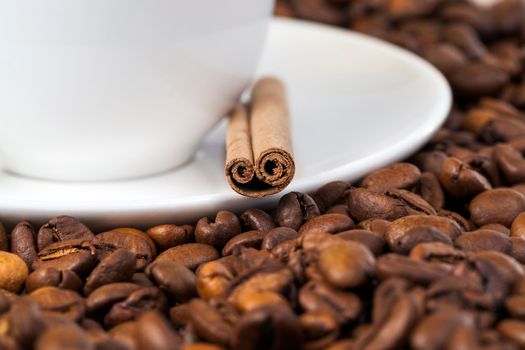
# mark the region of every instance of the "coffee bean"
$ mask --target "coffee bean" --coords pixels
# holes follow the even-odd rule
[[[390,166],[375,171],[366,176],[361,182],[361,186],[369,190],[382,193],[394,189],[409,189],[415,186],[419,181],[421,177],[421,171],[415,166],[408,163],[397,163]]]
[[[440,242],[452,245],[452,241],[451,238],[434,227],[430,226],[419,226],[408,230],[399,240],[395,241],[395,245],[390,247],[392,251],[397,252],[403,254],[408,254],[413,248],[422,243],[435,242]]]
[[[5,289],[11,292],[17,293],[21,290],[28,275],[28,269],[26,265],[22,259],[18,256],[14,254],[3,251],[0,251],[0,288]]]
[[[268,232],[276,227],[272,217],[264,211],[255,208],[251,208],[244,212],[240,217],[243,224],[248,230],[255,230],[257,231]]]
[[[190,269],[195,269],[200,265],[218,258],[219,254],[215,248],[207,244],[195,243],[190,243],[170,248],[159,255],[156,261],[161,261],[166,260],[179,263]]]
[[[345,289],[358,287],[364,284],[373,274],[375,264],[375,260],[374,256],[367,247],[359,243],[350,241],[343,241],[342,239],[340,243],[328,245],[320,250],[319,259],[319,269],[324,278],[331,284],[336,287]]]
[[[115,326],[109,332],[110,336],[114,339],[125,345],[129,349],[133,350],[138,349],[138,341],[137,337],[138,331],[138,323],[135,321],[128,321],[130,322],[125,322]]]
[[[38,258],[33,261],[32,266],[33,269],[44,268],[54,268],[58,270],[71,270],[81,277],[89,274],[96,263],[95,249],[89,243],[82,240],[72,240],[68,241],[53,243],[48,246],[38,253]]]
[[[176,300],[183,302],[187,301],[196,295],[196,287],[197,279],[194,273],[183,265],[172,261],[158,261],[148,267],[147,273],[153,278],[160,288],[166,291],[171,295],[176,298]]]
[[[137,341],[139,349],[167,350],[180,347],[181,340],[179,336],[174,332],[165,318],[157,312],[145,312],[137,321]]]
[[[453,90],[461,96],[473,99],[498,93],[509,81],[510,77],[507,73],[500,69],[480,63],[474,63],[459,68],[452,72],[449,77]]]
[[[511,237],[512,247],[512,256],[518,261],[523,264],[525,263],[525,238],[519,237]]]
[[[320,215],[320,210],[313,198],[306,194],[295,192],[291,192],[281,198],[277,207],[275,217],[275,221],[277,225],[291,228],[295,230],[298,230],[304,222],[316,216]]]
[[[114,251],[120,248],[125,249],[134,254],[136,259],[135,266],[136,270],[142,270],[154,259],[155,255],[154,248],[146,238],[141,235],[117,231],[109,231],[96,235],[92,242],[93,245],[96,249],[97,257],[102,260]]]
[[[470,198],[481,192],[486,191],[492,188],[489,182],[485,177],[468,165],[455,158],[451,157],[444,161],[439,176],[440,182],[445,190],[454,197],[463,198]]]
[[[83,289],[83,284],[81,279],[75,272],[67,270],[58,270],[54,268],[40,268],[31,273],[27,278],[25,282],[26,292],[30,293],[36,289],[48,286],[57,287],[63,289],[70,289],[79,292]]]
[[[29,300],[34,302],[43,310],[57,313],[66,318],[72,320],[79,320],[84,317],[85,311],[84,300],[77,292],[72,291],[49,286],[40,288],[30,293],[27,297]]]
[[[234,277],[233,267],[226,263],[234,257],[229,256],[218,260],[202,264],[197,271],[197,290],[200,297],[206,300],[216,298],[220,298],[224,297],[229,287],[235,276]]]
[[[468,62],[467,58],[464,53],[455,46],[447,43],[437,43],[439,44],[432,45],[423,49],[422,56],[439,70],[445,75],[448,76],[454,71],[467,64]]]
[[[49,328],[38,341],[35,348],[38,350],[60,349],[81,350],[93,350],[96,348],[87,335],[87,334],[82,331],[81,328],[75,325],[64,325],[56,327]]]
[[[485,229],[490,230],[497,231],[507,236],[511,235],[510,234],[510,229],[500,224],[496,224],[498,223],[494,224],[489,224],[481,226],[480,229]]]
[[[37,241],[38,249],[41,250],[53,243],[71,240],[79,240],[90,241],[94,236],[90,229],[77,219],[69,216],[59,216],[52,219],[38,230]]]
[[[230,342],[229,336],[233,333],[233,326],[221,315],[219,311],[204,301],[199,299],[193,299],[189,305],[189,311],[190,321],[195,329],[196,333],[204,340],[224,346],[228,346]]]
[[[297,231],[294,230],[287,227],[278,227],[268,232],[264,237],[261,247],[262,250],[271,251],[278,245],[282,242],[295,239],[298,235]]]
[[[525,238],[525,212],[516,216],[516,217],[512,222],[510,235],[513,237],[520,237]]]
[[[473,199],[469,205],[469,209],[473,223],[479,226],[491,223],[498,223],[508,227],[510,227],[516,216],[525,211],[525,197],[518,192],[511,189],[494,189],[480,194]]]
[[[335,233],[347,230],[352,229],[355,225],[352,219],[346,215],[336,214],[324,214],[310,219],[303,224],[299,230],[299,234],[310,231],[318,231],[331,233]]]
[[[494,250],[511,255],[512,247],[512,242],[508,236],[496,231],[484,229],[481,229],[476,231],[464,233],[455,240],[455,245],[467,252],[476,252],[486,250]]]
[[[376,256],[380,255],[384,250],[386,243],[382,235],[367,230],[356,229],[337,233],[335,236],[342,239],[347,241],[351,241],[359,243],[365,246]]]
[[[525,295],[514,295],[509,297],[505,300],[505,304],[506,308],[510,315],[514,318],[523,319],[521,320],[525,319]]]
[[[525,160],[519,151],[518,151],[511,146],[506,144],[499,144],[494,147],[493,156],[496,162],[504,175],[505,179],[511,184],[519,183],[525,181]]]
[[[284,297],[277,293],[269,291],[263,291],[259,292],[255,291],[255,292],[248,294],[249,293],[242,294],[237,298],[235,306],[241,313],[245,313],[263,307],[274,306],[284,308],[289,308],[288,301]]]
[[[22,258],[29,268],[37,256],[37,252],[35,236],[35,232],[31,224],[26,221],[22,221],[17,224],[11,233],[11,252],[17,255]]]
[[[273,307],[266,306],[246,313],[240,318],[234,330],[232,345],[232,349],[269,349],[274,350],[297,349],[301,347],[301,330],[299,321],[293,312],[285,308]]]
[[[222,252],[222,256],[232,255],[234,251],[238,250],[242,247],[250,247],[259,249],[260,248],[265,237],[266,233],[262,231],[249,231],[240,234],[236,236],[229,240],[223,248]]]
[[[118,249],[106,256],[91,273],[86,280],[84,288],[84,294],[88,295],[93,291],[101,286],[112,283],[129,281],[134,274],[136,261],[135,260],[135,255],[126,249]]]
[[[417,153],[414,157],[413,161],[416,166],[423,172],[428,172],[432,173],[436,176],[439,176],[440,170],[444,161],[447,159],[447,155],[443,152],[435,150],[436,151],[426,151]]]
[[[114,283],[110,284],[107,284],[96,289],[86,298],[85,305],[88,313],[92,314],[99,311],[99,310],[108,309],[114,304],[124,300],[134,292],[142,288],[141,286],[133,283]]]
[[[145,239],[151,248],[153,253],[153,257],[157,255],[157,252],[156,245],[153,239],[143,231],[135,228],[127,227],[119,227],[121,228],[116,228],[109,231],[114,231],[128,234],[132,235],[136,235]]]
[[[442,33],[444,40],[454,45],[462,50],[468,58],[476,60],[481,58],[486,55],[487,49],[480,39],[478,34],[472,27],[467,24],[459,23],[455,23],[444,26]]]
[[[2,223],[0,221],[0,251],[9,251],[9,238],[7,232],[4,227]]]
[[[297,16],[303,19],[312,20],[335,25],[341,25],[345,23],[347,19],[346,15],[340,11],[339,11],[337,7],[323,0],[291,0],[290,3]]]
[[[497,326],[497,329],[502,336],[506,339],[510,340],[521,348],[525,347],[525,322],[511,319],[501,321]]]
[[[188,243],[194,242],[194,229],[192,225],[187,225],[179,226],[171,224],[165,224],[161,225],[155,226],[147,230],[146,233],[155,243],[161,250],[166,250],[172,247]]]
[[[27,300],[19,300],[13,303],[6,318],[10,334],[22,348],[32,348],[36,339],[39,337],[44,330],[45,326],[41,310],[39,308],[36,304]]]
[[[426,172],[421,174],[419,189],[420,196],[427,202],[436,210],[442,209],[445,204],[445,196],[442,188],[440,183],[438,179],[434,174],[429,172]]]
[[[206,217],[199,220],[195,228],[195,237],[197,242],[213,246],[217,248],[221,248],[226,244],[228,240],[241,233],[241,227],[240,222],[236,215],[227,211],[221,211],[216,215],[215,222],[211,223]]]
[[[348,206],[345,204],[337,204],[331,207],[326,210],[325,214],[338,214],[348,216],[350,217],[351,215]]]
[[[392,277],[396,277],[403,278],[415,283],[426,285],[449,274],[451,269],[439,264],[426,262],[408,258],[400,255],[390,254],[382,255],[377,261],[376,268],[376,274],[380,279],[384,279]]]
[[[421,243],[415,246],[410,252],[410,258],[417,260],[434,261],[449,263],[455,263],[463,260],[467,257],[466,253],[451,246],[451,245],[440,242],[431,242],[429,243]]]
[[[311,196],[317,204],[317,205],[321,212],[325,212],[331,207],[340,201],[343,200],[345,192],[347,191],[349,187],[348,183],[341,181],[335,181],[324,185],[319,188],[318,190],[311,194]]]

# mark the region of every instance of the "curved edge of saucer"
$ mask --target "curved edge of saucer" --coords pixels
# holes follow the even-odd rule
[[[392,52],[424,72],[435,84],[435,92],[442,101],[413,133],[413,137],[403,139],[389,148],[382,150],[350,164],[326,171],[313,178],[293,182],[286,190],[308,192],[316,189],[320,184],[336,180],[354,181],[374,169],[405,158],[422,146],[442,124],[446,119],[452,103],[452,94],[450,86],[443,75],[429,63],[413,53],[373,37],[339,28],[316,23],[291,19],[274,18],[269,30],[280,30],[284,27],[295,30],[318,32],[322,30],[325,34],[338,36],[343,40],[353,39],[367,42]],[[184,198],[141,201],[114,201],[102,203],[82,202],[61,202],[53,203],[53,208],[49,208],[49,202],[39,201],[11,200],[6,204],[1,204],[4,200],[0,199],[0,207],[4,208],[1,214],[2,218],[8,216],[15,220],[29,214],[37,220],[44,220],[58,213],[66,215],[81,215],[88,224],[96,219],[98,225],[105,225],[101,217],[111,218],[113,214],[116,221],[127,221],[132,224],[137,213],[148,218],[139,221],[146,223],[161,221],[168,217],[174,220],[187,220],[196,218],[196,211],[201,216],[222,209],[237,210],[251,205],[266,206],[273,202],[282,195],[276,195],[257,200],[245,198],[233,192],[194,197],[189,200]],[[353,171],[352,177],[348,177],[349,169]]]

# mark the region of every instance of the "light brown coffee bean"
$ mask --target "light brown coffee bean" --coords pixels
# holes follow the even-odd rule
[[[516,217],[513,221],[511,227],[510,236],[515,237],[520,237],[525,238],[525,212],[523,212],[516,216]]]
[[[359,229],[350,230],[338,233],[335,236],[344,240],[348,241],[352,241],[363,244],[365,246],[376,256],[380,255],[385,249],[386,242],[381,234],[375,233],[371,231]]]
[[[339,337],[340,327],[332,313],[325,311],[318,311],[316,312],[307,312],[299,316],[299,322],[301,326],[303,337],[303,341],[308,349],[325,349]]]
[[[512,250],[512,242],[508,236],[497,231],[483,229],[465,233],[464,233],[455,240],[455,245],[464,251],[471,252],[475,252],[487,250],[495,250],[507,254],[511,254]]]
[[[525,320],[525,295],[512,295],[514,296],[509,296],[505,301],[505,306],[507,310],[508,313],[514,318]]]
[[[391,222],[391,221],[380,219],[366,219],[368,220],[361,221],[357,226],[357,228],[359,228],[367,230],[378,234],[382,236],[383,236]]]
[[[525,347],[525,322],[523,321],[516,320],[510,319],[501,321],[497,326],[497,331],[506,339],[510,340],[521,348]]]
[[[49,311],[57,313],[70,320],[77,321],[84,317],[85,313],[84,299],[77,293],[70,290],[61,289],[54,287],[43,287],[32,292],[27,296],[28,300],[35,302],[43,311]]]
[[[241,225],[239,220],[235,214],[227,211],[219,211],[217,214],[214,222],[210,222],[208,218],[204,217],[199,220],[195,228],[195,237],[197,242],[213,246],[217,248],[221,248],[232,238],[241,232]]]
[[[14,254],[3,251],[0,251],[0,288],[1,288],[14,293],[18,293],[22,288],[27,277],[29,272],[28,268],[24,261],[18,256]]]
[[[384,279],[392,277],[399,277],[418,284],[426,285],[449,274],[452,268],[447,267],[442,264],[420,261],[396,254],[386,254],[377,259],[376,268],[376,274],[380,279]]]
[[[491,223],[498,223],[508,227],[510,227],[514,219],[521,213],[525,211],[525,196],[518,192],[507,188],[500,189],[496,189],[484,192],[475,197],[469,204],[469,210],[471,215],[471,219],[475,225],[480,226]]]
[[[120,228],[116,228],[109,230],[111,231],[124,233],[132,235],[136,235],[146,240],[146,241],[151,248],[153,257],[157,256],[157,250],[156,245],[153,239],[143,231],[135,228],[127,227],[118,227]]]
[[[235,277],[233,269],[228,263],[228,259],[232,260],[233,256],[228,256],[228,257],[202,264],[197,271],[197,291],[200,297],[206,300],[224,297],[231,283]]]
[[[48,328],[37,342],[35,349],[40,350],[59,349],[82,350],[95,350],[95,346],[86,333],[79,327],[75,325],[63,325],[55,327]]]
[[[172,247],[184,244],[194,242],[194,230],[193,226],[189,225],[184,225],[180,226],[172,224],[164,224],[162,225],[154,226],[147,230],[146,233],[155,243],[161,250],[166,250]]]
[[[125,345],[129,349],[134,350],[138,350],[138,341],[137,337],[138,331],[138,323],[135,321],[131,321],[129,322],[125,322],[115,326],[109,331],[109,335],[114,339]]]
[[[219,254],[214,247],[206,244],[196,243],[190,243],[170,248],[158,256],[156,260],[159,262],[165,260],[179,263],[190,269],[195,269],[202,264],[219,258]]]
[[[324,215],[317,216],[307,221],[301,226],[299,230],[299,234],[310,231],[318,231],[322,232],[335,233],[340,232],[351,229],[355,227],[353,220],[349,217],[345,215],[339,214],[322,214]]]
[[[414,164],[423,172],[432,172],[435,176],[439,176],[440,170],[444,161],[448,158],[446,154],[441,151],[436,150],[432,151],[426,151],[420,152],[415,155],[413,159]]]
[[[415,186],[419,181],[421,176],[421,172],[415,165],[407,163],[397,163],[390,166],[375,171],[366,176],[361,182],[361,186],[369,190],[382,193],[394,189],[409,189]]]
[[[227,347],[230,343],[230,335],[233,334],[233,326],[221,315],[219,311],[204,301],[199,299],[193,299],[189,305],[189,311],[190,321],[199,337],[206,341],[209,341]]]
[[[519,237],[511,237],[512,247],[512,256],[518,261],[523,264],[525,263],[525,238]]]
[[[419,186],[419,192],[421,197],[432,206],[436,210],[442,209],[445,204],[445,195],[438,179],[434,174],[429,172],[426,172],[421,174]]]

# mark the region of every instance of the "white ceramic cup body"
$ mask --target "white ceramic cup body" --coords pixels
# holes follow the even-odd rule
[[[136,177],[167,170],[183,163],[192,157],[204,135],[220,119],[251,80],[260,56],[273,4],[271,0],[1,0],[0,5],[0,161],[7,170],[27,176],[60,180],[104,180]]]

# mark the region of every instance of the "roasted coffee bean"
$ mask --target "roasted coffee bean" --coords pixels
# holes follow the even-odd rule
[[[396,163],[396,164],[375,171],[366,176],[361,182],[361,186],[371,191],[379,192],[383,193],[389,190],[396,189],[409,189],[415,186],[419,182],[421,175],[420,170],[412,164],[406,163]]]
[[[90,273],[96,262],[95,248],[88,243],[82,240],[71,240],[69,241],[59,242],[51,244],[38,253],[38,258],[33,261],[32,266],[33,269],[44,268],[54,268],[58,270],[69,270],[74,272],[81,277]]]
[[[86,280],[84,288],[84,294],[89,295],[94,290],[101,286],[112,283],[129,281],[134,274],[136,261],[135,260],[135,255],[126,249],[118,249],[104,258],[91,273]]]
[[[24,260],[29,268],[33,262],[37,257],[36,236],[34,229],[30,223],[26,221],[22,221],[16,225],[11,234],[11,252],[19,256]]]
[[[426,172],[421,174],[419,189],[420,196],[427,202],[436,210],[442,209],[445,204],[445,196],[440,183],[438,179],[434,174],[429,172]]]
[[[60,349],[79,350],[94,350],[95,346],[89,338],[87,334],[79,327],[75,325],[63,325],[56,327],[48,328],[38,341],[35,348],[38,350]]]
[[[135,272],[131,278],[131,280],[130,282],[134,283],[143,287],[150,287],[154,286],[153,282],[151,281],[145,273],[141,272]]]
[[[497,325],[497,329],[502,336],[517,345],[521,348],[525,347],[525,322],[518,320],[508,319],[502,321]]]
[[[440,172],[439,179],[442,186],[452,196],[460,198],[470,198],[481,192],[486,191],[492,188],[489,182],[485,177],[468,165],[455,158],[451,157],[444,161],[444,162]]]
[[[497,231],[507,236],[511,235],[510,234],[510,229],[500,224],[496,224],[498,223],[494,224],[489,224],[481,226],[480,229],[485,229],[490,230]]]
[[[462,50],[466,54],[469,59],[477,60],[486,55],[487,49],[480,39],[478,34],[472,27],[467,24],[454,23],[444,27],[442,33],[444,40],[454,45]]]
[[[139,349],[164,350],[174,349],[179,347],[181,342],[180,338],[170,326],[166,318],[157,312],[151,311],[143,314],[137,321],[137,341]]]
[[[244,314],[238,322],[234,331],[232,345],[232,349],[268,349],[274,350],[297,349],[301,347],[301,330],[299,321],[296,316],[291,310],[275,307],[263,307]]]
[[[0,221],[0,251],[9,251],[9,237],[2,223]]]
[[[0,288],[15,293],[19,292],[21,290],[28,275],[28,270],[27,266],[23,260],[18,256],[14,254],[3,251],[0,251]]]
[[[508,227],[510,227],[514,219],[521,213],[525,211],[525,196],[518,192],[511,189],[496,189],[484,192],[475,197],[469,204],[469,209],[473,223],[479,226],[491,223],[498,223]]]
[[[233,269],[234,268],[227,263],[234,257],[229,256],[228,257],[202,264],[197,271],[197,290],[200,297],[206,300],[216,298],[220,298],[224,297],[231,283],[235,277]]]
[[[513,237],[520,237],[525,238],[525,212],[516,216],[516,217],[513,221],[511,227],[510,235]]]
[[[91,241],[94,236],[90,229],[79,221],[78,219],[68,216],[59,216],[52,219],[46,224],[39,228],[37,239],[37,246],[40,251],[52,243],[70,240],[80,240]]]
[[[128,321],[130,322],[125,322],[115,326],[109,332],[110,336],[114,339],[125,345],[129,349],[133,350],[138,349],[138,341],[137,337],[138,331],[138,323],[135,321]]]
[[[505,301],[505,305],[508,312],[512,317],[517,318],[523,320],[525,319],[525,295],[515,295],[508,297]]]
[[[391,221],[380,219],[366,219],[368,220],[361,221],[357,226],[357,228],[359,228],[367,230],[378,234],[382,236],[383,236],[391,222]]]
[[[152,227],[145,232],[155,243],[161,250],[166,250],[172,247],[188,243],[194,242],[194,230],[193,226],[189,225],[184,225],[180,226],[171,224],[165,224]]]
[[[340,201],[343,200],[345,192],[349,188],[349,184],[343,181],[334,181],[320,187],[318,190],[311,194],[311,196],[317,204],[317,205],[321,212],[325,212],[331,207]]]
[[[250,247],[259,249],[260,248],[265,237],[266,233],[262,231],[249,231],[240,234],[236,236],[229,240],[223,248],[222,252],[222,256],[232,255],[234,251],[238,250],[242,247]]]
[[[268,232],[264,237],[261,247],[262,250],[271,251],[278,245],[282,242],[295,239],[298,235],[297,231],[294,230],[287,227],[278,227]]]
[[[435,176],[439,176],[440,170],[444,161],[447,159],[447,155],[441,151],[436,150],[432,151],[428,151],[420,152],[414,156],[413,161],[416,166],[423,172],[432,172]]]
[[[430,226],[419,226],[408,230],[399,240],[395,241],[395,245],[391,246],[391,250],[403,254],[408,254],[413,248],[419,244],[423,243],[434,242],[440,242],[451,245],[453,240],[449,239],[451,238],[434,227]]]
[[[481,229],[476,231],[464,233],[455,240],[455,245],[467,252],[476,252],[486,250],[495,250],[507,254],[511,254],[512,250],[512,242],[508,236],[497,231]]]
[[[331,207],[326,210],[325,214],[338,214],[348,216],[350,217],[351,215],[348,206],[345,204],[337,204]]]
[[[54,287],[43,287],[32,292],[26,297],[31,301],[35,302],[42,310],[54,312],[71,320],[79,320],[84,316],[85,312],[84,299],[77,293],[70,290],[61,289]]]
[[[297,192],[291,192],[281,198],[275,213],[275,221],[277,225],[291,228],[297,231],[305,221],[317,216],[320,215],[320,210],[313,198],[306,194]]]
[[[200,337],[204,340],[224,346],[228,346],[230,342],[229,338],[233,331],[233,327],[221,314],[218,310],[202,300],[198,299],[193,299],[189,305],[189,311],[190,321],[199,337]]]
[[[248,230],[255,230],[264,232],[268,232],[275,228],[275,224],[271,216],[265,212],[259,209],[255,208],[251,208],[244,212],[240,217],[243,224]]]
[[[105,325],[111,327],[124,322],[135,320],[147,311],[153,311],[166,312],[168,308],[168,302],[166,297],[160,289],[155,287],[145,287],[137,290],[133,292],[124,300],[114,304],[104,318]]]
[[[376,269],[376,274],[380,279],[384,279],[392,277],[397,277],[406,279],[412,282],[425,285],[443,277],[450,273],[451,269],[441,264],[421,261],[394,254],[387,254],[382,256],[377,260]]]
[[[121,228],[116,228],[109,231],[114,231],[128,234],[132,235],[136,235],[143,238],[147,241],[153,252],[153,256],[157,256],[157,252],[156,245],[153,239],[143,231],[135,228],[127,227],[119,227]]]
[[[170,261],[158,261],[148,267],[147,272],[155,281],[159,287],[167,292],[179,301],[184,302],[190,299],[196,295],[196,287],[197,279],[194,273],[182,264]]]
[[[320,250],[319,257],[319,270],[323,276],[328,282],[336,287],[345,289],[358,287],[364,284],[373,274],[375,264],[375,260],[374,256],[367,247],[359,243],[350,241],[342,241],[339,243],[331,244],[324,247]]]
[[[335,235],[335,236],[343,239],[349,241],[358,242],[365,246],[376,256],[380,255],[383,252],[386,245],[386,241],[384,240],[383,235],[366,230],[356,229],[352,230],[341,232]]]
[[[142,270],[154,259],[155,255],[154,249],[155,249],[147,239],[141,235],[137,234],[131,234],[126,232],[114,231],[108,231],[97,235],[92,241],[92,243],[96,250],[97,257],[101,260],[120,248],[125,249],[134,254],[136,259],[135,266],[136,270]]]
[[[221,211],[216,214],[215,222],[210,222],[206,217],[199,220],[195,228],[195,237],[197,242],[213,246],[217,248],[221,248],[232,238],[241,232],[241,227],[240,222],[236,215],[227,211]]]
[[[20,346],[24,348],[32,348],[36,339],[40,336],[44,329],[45,325],[41,310],[36,304],[27,300],[19,300],[12,304],[6,319],[9,334],[13,337]]]
[[[160,254],[156,260],[160,262],[165,260],[179,263],[190,269],[196,269],[199,265],[219,258],[219,254],[214,247],[206,244],[196,243],[190,243],[171,248]]]
[[[457,69],[450,75],[449,80],[455,92],[464,97],[475,99],[480,97],[493,95],[499,92],[509,81],[510,77],[506,72],[498,68],[481,63],[475,63],[463,66]]]
[[[433,242],[429,243],[421,243],[417,245],[411,250],[410,254],[410,258],[417,260],[434,261],[438,261],[444,263],[450,263],[452,264],[465,259],[467,255],[463,252],[451,246],[451,245],[440,242]]]
[[[57,287],[63,289],[70,289],[79,292],[83,289],[83,284],[81,279],[75,272],[67,270],[58,270],[54,268],[41,268],[32,272],[27,278],[25,282],[26,292],[30,293],[36,289],[48,286]]]
[[[494,146],[493,157],[498,165],[508,183],[513,184],[520,183],[525,181],[525,160],[520,152],[511,146],[506,144],[499,144]]]
[[[335,6],[324,0],[291,0],[290,3],[297,16],[303,19],[312,20],[334,25],[342,25],[347,21],[347,17],[345,13],[341,11]]]
[[[301,326],[303,337],[303,341],[308,349],[324,349],[336,340],[339,335],[340,327],[337,321],[330,312],[322,311],[317,312],[309,312],[302,314],[299,318],[299,322]]]
[[[467,64],[468,62],[467,58],[464,53],[455,46],[447,43],[437,43],[439,44],[431,45],[423,49],[422,56],[433,65],[438,69],[445,75],[448,76],[454,71]]]
[[[303,224],[299,230],[299,234],[310,231],[319,231],[323,232],[334,233],[341,232],[347,230],[352,229],[355,225],[352,219],[346,215],[338,214],[324,214],[310,219]]]
[[[94,313],[100,310],[107,309],[116,303],[124,300],[134,292],[143,288],[135,283],[113,283],[102,286],[90,293],[85,301],[85,305],[88,313]]]

